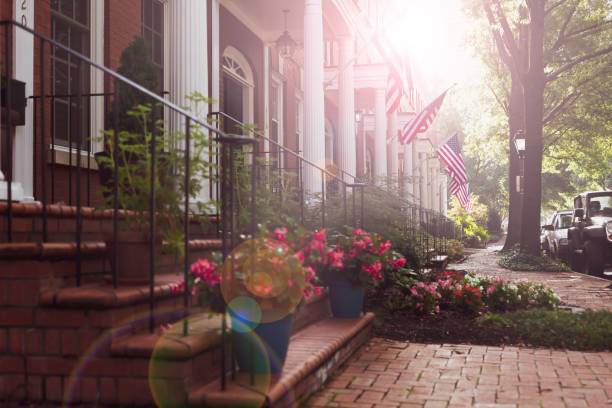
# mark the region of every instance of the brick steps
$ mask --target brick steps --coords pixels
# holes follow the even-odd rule
[[[321,387],[339,366],[349,358],[352,353],[368,340],[374,314],[369,313],[357,319],[343,319],[327,318],[305,328],[292,336],[285,364],[282,373],[273,376],[257,375],[252,385],[249,373],[238,373],[234,382],[228,380],[226,391],[221,391],[220,378],[201,387],[190,393],[188,402],[190,407],[252,407],[256,406],[273,407],[294,407]]]
[[[43,221],[42,223],[43,208],[41,204],[33,203],[12,203],[12,228],[13,242],[25,242],[42,241]],[[65,205],[46,205],[48,241],[57,242],[74,241],[76,232],[76,207]],[[82,227],[82,240],[87,241],[103,240],[104,233],[113,232],[113,210],[101,210],[91,207],[81,207]],[[208,230],[203,232],[200,223],[192,216],[191,227],[191,235],[195,238],[202,238],[215,235],[218,218],[211,215],[208,219]],[[6,232],[8,227],[8,202],[0,202],[0,242],[7,242]],[[132,216],[133,212],[119,209],[118,216],[120,221]]]
[[[78,381],[72,385],[77,391],[89,387],[95,396],[99,392],[100,400],[92,401],[91,396],[76,392],[71,400],[72,404],[96,402],[121,406],[152,406],[164,400],[163,406],[186,406],[189,393],[220,377],[222,356],[221,343],[221,318],[219,314],[201,312],[188,317],[188,335],[184,337],[180,314],[172,316],[176,324],[163,334],[158,328],[152,334],[145,330],[130,332],[117,325],[101,334],[96,342],[96,346],[90,355],[81,355],[79,360],[84,362],[79,370]],[[292,331],[297,332],[312,322],[313,316],[329,315],[328,296],[326,292],[307,300],[296,316]],[[67,360],[58,358],[50,360],[38,358],[33,367],[47,361],[58,368],[53,374],[62,379],[63,387],[58,395],[66,392],[70,371],[79,361],[75,358]],[[230,367],[228,346],[226,367]]]

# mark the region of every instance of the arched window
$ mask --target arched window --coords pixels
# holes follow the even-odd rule
[[[225,132],[235,134],[242,134],[243,130],[236,124],[238,122],[249,124],[254,122],[254,79],[253,72],[247,60],[241,52],[234,47],[228,46],[224,51],[222,56],[223,76],[223,87],[222,106],[223,112],[235,119],[235,121],[223,119],[223,127]]]

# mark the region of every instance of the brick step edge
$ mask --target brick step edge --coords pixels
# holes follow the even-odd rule
[[[286,361],[282,373],[272,377],[271,385],[261,384],[250,385],[250,377],[248,373],[239,373],[233,382],[228,379],[226,391],[221,391],[219,379],[189,393],[188,405],[192,407],[262,406],[267,407],[291,407],[296,406],[322,387],[335,371],[369,338],[374,314],[368,313],[358,319],[348,319],[328,318],[308,326],[291,337]]]
[[[21,217],[42,217],[43,213],[43,205],[40,203],[21,203],[13,202],[11,208],[12,216]],[[77,206],[54,204],[48,204],[46,207],[46,216],[50,218],[74,218],[77,214]],[[81,206],[81,216],[85,219],[112,219],[115,211],[111,209],[102,210],[92,207]],[[121,219],[134,215],[133,211],[118,209],[118,217]],[[0,201],[0,215],[8,214],[8,202],[4,201]],[[212,224],[218,223],[218,217],[215,215],[207,215],[208,221]],[[198,220],[191,214],[189,219],[193,222]]]
[[[0,260],[35,260],[68,259],[73,258],[77,256],[77,246],[76,242],[48,242],[42,243],[0,243]],[[89,242],[81,242],[80,248],[81,254],[84,258],[100,258],[106,256],[106,244],[101,241],[91,241]],[[189,250],[218,250],[222,248],[222,239],[193,239],[189,241]]]

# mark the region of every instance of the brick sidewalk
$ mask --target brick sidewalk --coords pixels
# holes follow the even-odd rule
[[[497,347],[466,345],[431,345],[394,341],[376,338],[351,358],[342,373],[333,378],[324,389],[308,400],[304,407],[403,407],[462,407],[471,406],[483,408],[564,407],[612,407],[612,352],[582,352],[520,347]],[[612,290],[610,281],[573,272],[513,272],[497,266],[498,253],[488,249],[473,253],[465,263],[450,265],[449,268],[471,270],[508,279],[526,279],[551,286],[566,305],[612,310]]]
[[[352,358],[343,372],[328,383],[325,389],[314,395],[304,406],[309,407],[360,407],[364,408],[381,407],[463,407],[467,406],[507,408],[516,407],[612,407],[612,352],[591,353],[517,347],[496,347],[465,345],[431,345],[401,342],[375,338]]]

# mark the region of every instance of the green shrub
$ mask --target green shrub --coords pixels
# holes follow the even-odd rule
[[[521,271],[547,271],[551,272],[564,271],[570,271],[569,267],[563,262],[554,260],[546,256],[534,256],[529,254],[521,253],[518,248],[514,248],[499,259],[498,263],[501,267],[512,270]]]
[[[502,315],[486,315],[477,319],[477,324],[484,326],[502,327],[520,334],[524,341],[534,345],[555,348],[567,348],[573,350],[612,350],[612,312],[606,310],[596,311],[588,310],[582,313],[574,313],[566,311],[556,311],[541,309],[531,309],[506,313]]]

